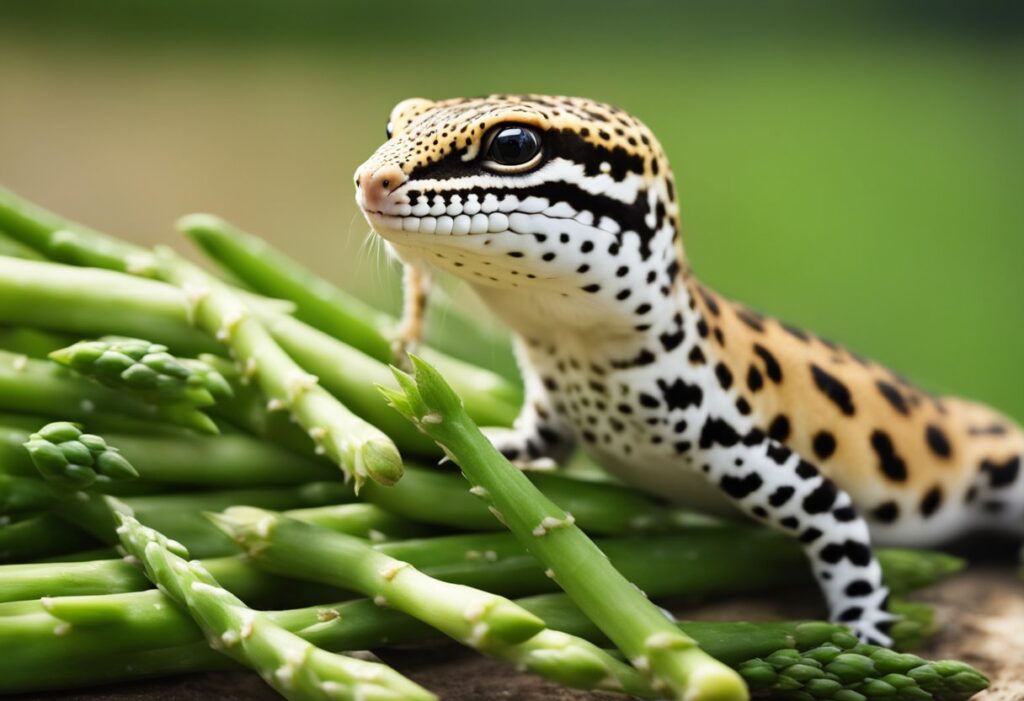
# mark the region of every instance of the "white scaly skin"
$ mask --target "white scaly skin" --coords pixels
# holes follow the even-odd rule
[[[463,279],[516,332],[528,398],[514,429],[489,433],[498,448],[524,466],[566,456],[575,442],[622,479],[674,500],[712,510],[734,507],[801,540],[835,619],[848,623],[864,639],[886,643],[887,595],[870,541],[926,545],[985,524],[1024,530],[1024,479],[1018,479],[1024,435],[1012,422],[977,404],[927,395],[881,367],[822,340],[718,297],[690,275],[682,250],[674,184],[664,152],[650,131],[634,117],[606,105],[574,97],[504,96],[443,101],[407,100],[392,111],[388,140],[356,173],[357,199],[369,222],[407,266],[451,272]],[[519,143],[519,152],[499,149],[499,137]]]

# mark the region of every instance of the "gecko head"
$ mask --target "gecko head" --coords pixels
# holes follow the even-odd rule
[[[355,172],[356,200],[371,226],[405,262],[425,264],[456,274],[484,293],[528,289],[536,295],[586,300],[588,306],[629,310],[650,308],[652,294],[667,296],[679,274],[678,212],[673,181],[663,149],[648,128],[634,117],[614,107],[586,99],[532,95],[497,95],[436,101],[416,98],[401,102],[392,110],[387,127],[388,140]]]

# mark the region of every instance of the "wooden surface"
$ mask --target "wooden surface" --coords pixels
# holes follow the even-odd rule
[[[992,688],[976,697],[976,701],[1024,701],[1024,584],[1010,565],[980,564],[915,597],[933,603],[944,630],[918,653],[928,658],[957,658],[972,664],[990,676]],[[468,652],[454,645],[441,644],[432,646],[381,651],[381,657],[403,673],[437,693],[444,701],[608,701],[623,697],[615,695],[569,691]],[[254,675],[246,672],[226,672],[133,683],[87,691],[18,696],[21,701],[32,699],[79,701],[271,701],[281,698]],[[692,606],[673,606],[681,617],[728,620],[818,616],[822,613],[798,602],[813,599],[813,595],[795,591],[788,602],[749,598]]]

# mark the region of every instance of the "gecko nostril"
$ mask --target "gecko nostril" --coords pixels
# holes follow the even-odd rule
[[[388,188],[390,184],[390,180],[385,178],[382,182],[382,186],[386,189]]]

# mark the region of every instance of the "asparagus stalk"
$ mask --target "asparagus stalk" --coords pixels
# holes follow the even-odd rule
[[[169,533],[176,539],[186,543],[199,557],[212,557],[234,552],[232,542],[202,517],[201,512],[221,510],[237,504],[251,504],[266,508],[289,509],[333,505],[351,498],[351,491],[339,483],[312,483],[296,487],[183,493],[125,497],[122,501],[146,524]],[[55,503],[53,511],[20,519],[0,529],[0,562],[23,562],[72,553],[99,545],[116,543],[114,520],[99,495],[78,492]],[[362,535],[369,535],[374,531],[389,532],[393,524],[397,536],[422,535],[422,530],[408,525],[406,521],[374,509],[366,512],[373,515]]]
[[[154,278],[158,268],[151,254],[145,249],[68,221],[24,199],[5,189],[0,188],[0,229],[13,239],[47,257],[59,261],[80,265],[117,270]]]
[[[55,422],[45,426],[37,432],[32,434],[24,445],[32,461],[43,477],[52,484],[61,488],[74,490],[87,488],[96,482],[107,482],[138,478],[138,472],[120,452],[99,436],[84,433],[78,426],[67,422]]]
[[[401,458],[395,446],[383,432],[355,415],[318,384],[318,378],[308,373],[281,349],[263,326],[228,288],[166,249],[161,249],[158,254],[163,276],[183,288],[194,301],[196,321],[207,331],[229,346],[236,359],[254,376],[263,393],[274,406],[289,411],[331,459],[342,468],[348,478],[354,478],[357,491],[367,477],[386,485],[396,483],[402,474]]]
[[[69,336],[30,328],[17,327],[13,328],[0,328],[0,349],[38,359],[47,359],[49,353],[72,343],[75,339]]]
[[[392,360],[391,340],[398,321],[331,284],[262,239],[241,231],[218,217],[207,214],[192,214],[180,219],[177,226],[217,263],[261,294],[289,300],[296,303],[296,317],[382,362]],[[464,361],[484,361],[493,368],[496,358],[516,376],[507,339],[482,334],[477,326],[462,322],[449,334],[432,334],[427,338],[435,347]],[[456,367],[469,368],[451,357],[425,349],[426,356],[451,377]],[[450,326],[458,323],[450,320],[454,314],[447,314]]]
[[[272,573],[316,581],[360,592],[374,599],[379,605],[396,608],[427,622],[455,639],[479,649],[488,650],[494,644],[522,642],[543,629],[543,623],[503,597],[464,586],[447,583],[427,576],[408,563],[379,552],[361,540],[286,517],[271,511],[249,507],[233,507],[220,514],[207,514],[212,522],[235,541],[258,566]]]
[[[336,473],[327,463],[301,457],[292,452],[242,434],[229,434],[213,437],[184,432],[161,435],[142,435],[117,431],[102,431],[110,444],[117,446],[136,468],[140,480],[151,485],[152,490],[159,491],[159,485],[175,485],[209,488],[251,488],[298,485],[316,481],[327,481],[335,478]],[[21,447],[32,431],[9,425],[13,417],[0,417],[0,473],[22,476],[35,474],[29,455]],[[89,421],[88,427],[103,426],[104,422]],[[32,423],[39,423],[33,416]]]
[[[201,642],[201,633],[157,590],[103,596],[69,596],[0,604],[0,668],[0,692],[28,691],[223,668],[223,658]],[[899,678],[901,695],[880,697],[948,701],[959,701],[986,687],[985,678],[964,664],[926,661],[907,655],[896,657],[882,653],[876,662],[876,649],[859,645],[841,625],[815,622],[731,623],[725,622],[685,622],[678,626],[716,657],[739,669],[758,694],[772,693],[774,698],[804,698],[797,691],[831,692],[820,697],[846,701],[879,697],[850,695],[852,688],[894,672],[893,659],[914,684]],[[269,613],[275,622],[320,647],[333,650],[364,649],[428,639],[436,635],[429,627],[396,610],[380,607],[366,599]],[[564,595],[546,595],[517,600],[518,604],[544,619],[549,627],[603,645],[606,639]],[[804,658],[814,659],[833,650],[838,647],[846,665],[838,668],[847,694],[829,690],[819,679],[840,675],[827,671],[822,677],[806,670],[816,663],[802,664]],[[230,572],[245,566],[230,558],[231,569],[221,570],[221,561],[203,562],[220,582],[238,586],[259,577],[274,577],[251,571],[240,575]],[[52,659],[61,659],[59,668],[53,668]]]
[[[386,666],[324,651],[277,624],[269,616],[246,607],[242,601],[220,586],[216,579],[197,562],[187,562],[188,552],[179,544],[142,525],[132,517],[120,515],[121,526],[118,530],[123,547],[142,563],[149,579],[160,586],[162,591],[188,611],[203,632],[211,646],[256,671],[276,690],[287,698],[296,701],[338,699],[354,699],[407,701],[434,699],[433,695]]]
[[[479,494],[527,549],[549,568],[561,587],[639,669],[650,673],[655,689],[689,701],[747,699],[746,687],[735,673],[701,650],[693,640],[680,631],[626,579],[614,569],[596,545],[574,523],[573,518],[539,492],[522,473],[504,459],[467,416],[461,401],[435,369],[417,357],[411,357],[416,377],[394,370],[403,391],[381,390],[395,408],[441,445],[461,468]]]
[[[50,329],[92,337],[112,334],[143,337],[167,346],[177,354],[193,356],[208,352],[222,352],[221,346],[190,325],[192,305],[181,290],[171,285],[110,271],[0,258],[0,324]],[[327,335],[260,303],[255,309],[284,350],[312,373],[324,378],[324,387],[351,406],[382,406],[369,384],[376,382],[393,386],[394,381],[384,364],[367,357]],[[451,375],[474,419],[488,425],[509,425],[517,413],[518,392],[500,378],[479,368]],[[406,432],[395,437],[401,439],[410,434],[405,423],[387,419]],[[418,437],[412,448],[420,449],[429,444]]]
[[[545,630],[542,621],[502,596],[432,578],[405,561],[394,559],[352,538],[259,509],[236,507],[210,517],[243,548],[256,565],[273,573],[287,575],[356,590],[373,597],[375,603],[397,609],[427,623],[456,640],[486,654],[502,659],[568,685],[586,689],[600,688],[647,695],[651,692],[643,677],[588,642],[560,632]]]
[[[221,346],[189,324],[188,307],[181,291],[168,284],[105,270],[15,259],[0,256],[0,324],[52,330],[90,337],[112,334],[147,338],[166,345],[178,353],[188,355],[219,351]]]
[[[75,376],[66,369],[50,362],[32,359],[25,356],[0,351],[0,410],[34,414],[45,417],[63,417],[87,422],[99,412],[124,415],[180,425],[200,432],[216,434],[219,430],[211,419],[192,406],[181,404],[152,404],[97,385],[87,379]],[[0,297],[0,307],[4,303]]]
[[[166,346],[138,339],[118,337],[106,337],[93,341],[82,341],[50,353],[49,358],[83,375],[114,389],[124,389],[136,392],[153,402],[180,402],[200,407],[212,405],[219,399],[232,396],[232,389],[222,375],[202,360],[177,358],[171,355]]]
[[[216,216],[205,214],[191,214],[180,219],[177,226],[217,263],[261,294],[294,301],[299,318],[379,361],[386,362],[392,357],[386,330],[394,325],[394,320],[314,274],[282,251],[272,247],[265,241],[241,231]]]
[[[45,258],[33,249],[7,236],[0,229],[0,255],[29,260],[45,260]]]
[[[811,582],[798,552],[786,546],[785,540],[764,537],[768,533],[702,528],[677,535],[601,540],[597,542],[616,568],[651,596],[684,596],[691,599],[737,593],[765,592],[777,587],[791,587],[803,577]],[[559,590],[536,559],[525,552],[512,535],[492,533],[421,538],[376,543],[374,547],[382,553],[408,562],[433,577],[514,597]],[[71,564],[36,564],[0,566],[0,602],[35,598],[45,595],[57,596],[125,592],[133,588],[118,588],[117,582],[126,581],[125,564],[118,559]],[[379,540],[379,532],[398,539],[414,532],[416,527],[372,506],[358,503],[287,511],[287,515],[351,535]],[[946,555],[924,551],[879,551],[887,583],[899,583],[902,569],[930,573],[930,579],[919,575],[913,583],[924,587],[951,572]],[[235,588],[247,575],[219,568],[215,573],[235,594],[248,598]],[[219,567],[227,568],[228,559],[218,558]],[[902,637],[908,638],[917,631],[908,630]],[[701,568],[689,567],[694,562],[704,563]]]

